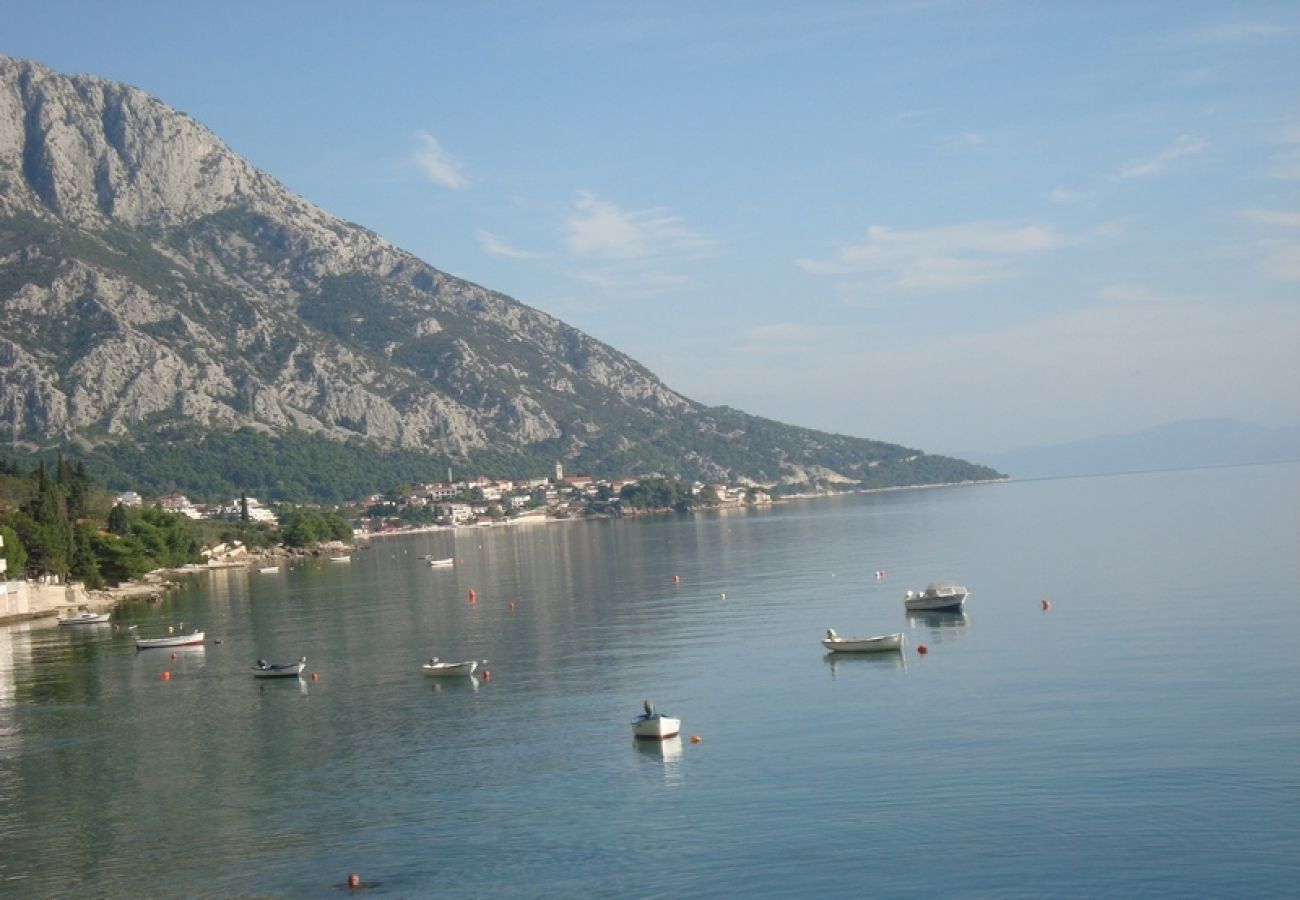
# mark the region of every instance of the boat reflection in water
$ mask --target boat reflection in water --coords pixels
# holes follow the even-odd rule
[[[633,738],[633,746],[650,761],[662,763],[665,784],[674,785],[680,784],[682,780],[681,762],[683,751],[683,742],[680,734],[661,740],[646,740]]]
[[[872,669],[905,670],[907,666],[905,653],[898,652],[880,653],[848,653],[828,652],[823,657],[833,678],[854,670]]]
[[[912,630],[923,627],[929,630],[929,640],[936,643],[964,637],[969,620],[968,616],[963,610],[955,611],[908,611],[905,616]]]
[[[466,690],[477,692],[480,685],[480,678],[474,675],[451,678],[431,678],[427,680],[436,694],[444,691],[455,692]]]

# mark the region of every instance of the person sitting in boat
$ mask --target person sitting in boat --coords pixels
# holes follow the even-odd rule
[[[654,717],[654,710],[653,705],[648,699],[644,701],[644,718],[649,719]]]
[[[257,668],[264,670],[270,668],[269,662],[265,659],[259,659],[257,662]]]

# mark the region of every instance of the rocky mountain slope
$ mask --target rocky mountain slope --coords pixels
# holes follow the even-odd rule
[[[406,453],[464,465],[526,466],[556,459],[594,474],[657,472],[773,483],[817,480],[902,484],[987,478],[995,472],[898,446],[791,427],[694,402],[673,391],[637,362],[539,310],[439,271],[367,230],[317,208],[244,161],[197,121],[134,88],[90,76],[65,76],[38,64],[0,56],[0,431],[24,448],[76,447],[90,456],[127,446],[140,450],[248,428],[267,436],[293,434],[343,444],[362,454]]]

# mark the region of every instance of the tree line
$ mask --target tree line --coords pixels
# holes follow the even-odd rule
[[[114,502],[111,494],[92,483],[82,462],[72,463],[60,455],[50,472],[42,459],[25,476],[14,462],[0,463],[0,535],[9,578],[42,577],[82,581],[90,590],[135,579],[155,569],[177,567],[202,560],[202,547],[235,540],[255,549],[282,543],[299,548],[330,540],[351,540],[352,526],[342,514],[306,508],[282,509],[279,528],[248,521],[246,504],[235,521],[197,521],[155,506],[128,507]]]

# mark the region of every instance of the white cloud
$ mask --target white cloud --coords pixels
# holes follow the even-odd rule
[[[1133,285],[1113,285],[1102,289],[1098,295],[1104,302],[1118,304],[1143,304],[1156,302],[1157,298],[1149,288]]]
[[[1123,179],[1128,179],[1148,176],[1162,172],[1175,160],[1200,153],[1207,149],[1209,145],[1205,140],[1187,135],[1181,135],[1173,143],[1151,156],[1132,160],[1120,167],[1116,177]]]
[[[1235,23],[1224,23],[1185,30],[1169,37],[1166,42],[1189,47],[1219,46],[1254,41],[1267,40],[1288,35],[1293,30],[1288,27],[1259,22],[1239,22]]]
[[[829,276],[870,273],[899,288],[918,289],[953,289],[1009,278],[1016,274],[1011,259],[1056,248],[1065,242],[1051,228],[1037,225],[1013,226],[992,222],[977,222],[968,224],[910,231],[900,231],[877,225],[869,227],[865,241],[841,246],[836,254],[828,259],[798,259],[795,264],[810,274]]]
[[[1083,199],[1084,195],[1079,192],[1070,190],[1060,187],[1056,187],[1047,193],[1047,199],[1054,204],[1065,205],[1076,203]]]
[[[424,131],[418,131],[415,136],[419,145],[413,156],[414,161],[425,177],[431,182],[453,189],[460,189],[468,186],[468,181],[462,172],[459,162],[445,151],[433,135]]]
[[[738,349],[744,353],[765,355],[778,354],[807,354],[810,348],[821,348],[835,336],[825,328],[796,322],[782,322],[756,326],[744,330],[739,336]]]
[[[1240,216],[1250,222],[1267,226],[1284,227],[1300,227],[1300,211],[1284,210],[1249,209],[1241,211]]]
[[[691,279],[675,270],[687,263],[710,255],[717,248],[717,242],[685,226],[682,219],[660,208],[625,210],[589,191],[580,191],[575,200],[573,213],[564,226],[565,246],[580,265],[569,274],[576,280],[605,292],[627,296],[646,296],[680,289],[691,284]]]
[[[518,260],[533,260],[545,258],[545,254],[539,252],[523,250],[510,245],[492,233],[484,229],[479,229],[476,234],[481,249],[491,255]]]
[[[710,252],[717,243],[685,227],[680,218],[660,209],[624,210],[588,191],[580,191],[575,202],[576,211],[566,224],[566,242],[572,254],[584,258],[624,260],[671,256],[697,256]]]
[[[1260,270],[1266,277],[1283,281],[1300,281],[1300,241],[1275,239],[1260,241],[1257,246],[1261,255]]]

